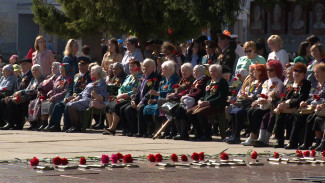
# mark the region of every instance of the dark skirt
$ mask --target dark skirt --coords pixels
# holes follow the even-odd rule
[[[214,106],[207,106],[201,107],[199,108],[197,104],[196,106],[192,107],[192,108],[187,110],[187,113],[190,114],[195,115],[193,114],[203,115],[207,116],[214,115],[223,111],[222,109],[221,111],[221,109]]]
[[[106,113],[115,113],[119,116],[121,115],[120,112],[121,107],[126,104],[130,103],[130,101],[128,100],[119,101],[119,102],[118,104],[116,100],[112,101],[106,106]]]
[[[317,116],[315,119],[315,123],[314,124],[313,130],[318,131],[319,131],[323,132],[325,128],[325,117],[321,117]]]

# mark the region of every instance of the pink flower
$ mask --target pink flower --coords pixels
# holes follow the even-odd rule
[[[111,155],[111,160],[113,164],[117,163],[118,159],[118,157],[114,154]]]
[[[103,164],[108,164],[109,163],[109,159],[108,155],[104,155],[104,153],[101,158],[102,165]]]

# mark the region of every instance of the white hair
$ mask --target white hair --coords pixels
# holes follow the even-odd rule
[[[53,62],[52,65],[53,66],[57,67],[56,68],[56,72],[53,74],[59,74],[60,70],[59,72],[60,63],[58,62]]]
[[[93,70],[98,73],[100,78],[102,79],[106,77],[106,73],[102,68],[101,66],[97,65],[94,66],[90,69]]]
[[[206,70],[204,66],[202,65],[196,65],[194,68],[194,70],[197,70],[200,74],[201,75],[206,75]]]
[[[41,65],[37,64],[34,64],[31,69],[32,71],[34,68],[37,69],[42,75],[43,73]]]
[[[182,68],[186,69],[185,68],[191,71],[192,73],[193,71],[193,67],[191,63],[185,63],[181,66],[181,70]]]
[[[173,61],[167,60],[169,61],[165,61],[161,66],[162,68],[167,67],[167,69],[171,70],[172,72],[173,73],[174,73],[176,69],[176,65],[174,61]]]
[[[215,69],[220,75],[222,72],[222,66],[218,64],[213,64],[208,68],[211,69]]]
[[[150,63],[151,66],[156,67],[156,64],[154,60],[148,58],[144,60],[143,64],[147,62]]]

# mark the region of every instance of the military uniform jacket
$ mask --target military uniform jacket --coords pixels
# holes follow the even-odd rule
[[[69,87],[68,91],[66,95],[66,97],[79,94],[84,90],[88,83],[92,82],[91,79],[89,71],[86,72],[86,73],[82,75],[83,74],[78,73],[74,76],[73,83],[70,84]]]
[[[208,101],[210,104],[210,106],[219,107],[217,108],[222,108],[226,105],[227,97],[229,92],[229,88],[228,84],[226,80],[222,78],[220,78],[219,81],[213,82],[212,81],[212,80],[207,83],[205,90],[205,96],[200,99],[200,100],[204,101]]]
[[[229,47],[227,48],[223,51],[223,53],[218,56],[217,63],[223,66],[223,65],[227,65],[233,72],[234,65],[236,60],[236,55],[235,50],[234,50]]]

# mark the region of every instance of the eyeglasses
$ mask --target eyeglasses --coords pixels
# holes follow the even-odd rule
[[[267,69],[268,72],[273,72],[275,70],[273,69]]]
[[[251,53],[253,51],[251,50],[246,50],[243,52],[247,53]]]
[[[300,73],[304,73],[304,71],[300,70],[295,70],[297,69],[293,70],[293,72]]]

